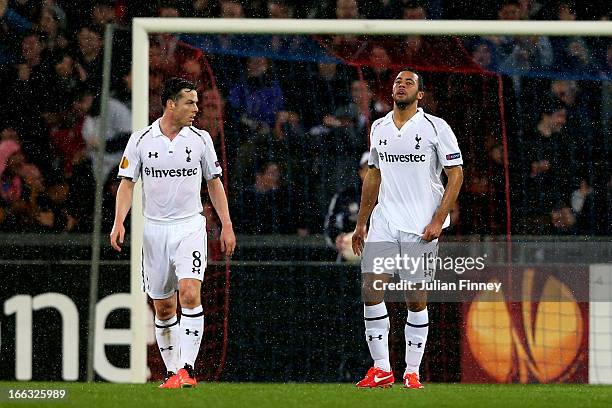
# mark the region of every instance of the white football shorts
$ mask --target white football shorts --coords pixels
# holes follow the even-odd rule
[[[168,222],[155,221],[145,218],[143,239],[142,272],[144,291],[153,299],[165,299],[173,295],[178,288],[178,280],[189,278],[203,280],[207,259],[206,219],[203,215],[198,214],[183,220]]]
[[[437,253],[438,249],[438,239],[428,242],[422,240],[420,235],[398,230],[390,223],[382,213],[380,206],[377,205],[372,212],[368,234],[365,242],[361,264],[362,273],[384,273],[394,275],[399,275],[400,279],[411,282],[430,282],[434,279]]]

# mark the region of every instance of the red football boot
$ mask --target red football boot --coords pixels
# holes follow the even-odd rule
[[[392,371],[387,372],[377,367],[371,367],[368,371],[364,378],[356,384],[357,387],[362,388],[391,388],[395,380],[394,381],[394,376]]]
[[[193,388],[197,386],[197,382],[194,376],[193,368],[189,364],[185,364],[184,368],[178,369],[177,375],[180,381],[180,388]]]
[[[168,388],[166,389],[180,388],[180,377],[176,374],[171,371],[166,373],[166,375],[163,381],[160,385],[159,388]]]
[[[420,381],[419,376],[419,374],[415,372],[409,372],[411,373],[406,373],[404,376],[404,384],[403,388],[421,389],[424,388]]]

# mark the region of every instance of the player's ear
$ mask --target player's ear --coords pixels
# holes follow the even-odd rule
[[[424,91],[419,91],[417,94],[417,100],[421,100],[424,96]]]

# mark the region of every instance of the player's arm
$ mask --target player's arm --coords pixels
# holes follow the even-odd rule
[[[442,227],[446,218],[454,206],[463,182],[463,173],[462,166],[445,167],[444,170],[448,179],[444,194],[440,204],[434,214],[430,223],[424,228],[422,239],[426,241],[431,241],[437,238],[441,235]]]
[[[125,234],[124,221],[131,207],[135,182],[127,178],[123,178],[120,183],[117,193],[116,200],[114,224],[110,236],[111,245],[116,251],[121,251],[119,244],[123,243]]]
[[[367,221],[376,203],[379,191],[381,180],[381,175],[380,170],[374,167],[370,167],[367,172],[363,182],[360,205],[356,227],[352,239],[352,246],[353,250],[356,255],[361,255],[362,250],[367,232]]]
[[[235,249],[236,244],[236,240],[229,212],[228,203],[224,188],[220,178],[217,177],[207,181],[207,185],[212,204],[218,215],[222,224],[222,228],[220,240],[221,250],[228,258],[231,257]]]

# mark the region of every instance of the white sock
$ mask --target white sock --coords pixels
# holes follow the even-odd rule
[[[425,348],[428,334],[428,327],[429,323],[428,316],[428,311],[426,307],[424,310],[417,312],[408,311],[407,322],[405,326],[405,332],[406,352],[405,357],[406,365],[406,369],[405,373],[414,372],[418,374]]]
[[[155,320],[155,333],[158,346],[167,371],[177,372],[179,360],[180,352],[179,326],[177,316],[176,315],[166,320],[161,320],[156,317]]]
[[[204,313],[201,305],[192,309],[186,308],[182,308],[182,314],[180,322],[180,351],[181,369],[186,363],[193,367],[194,367],[197,356],[199,352],[201,341],[203,335],[204,319]]]
[[[364,315],[366,339],[372,358],[374,361],[374,366],[380,368],[385,371],[391,371],[389,357],[388,340],[388,336],[390,325],[389,319],[385,303],[382,302],[373,306],[364,305]]]

